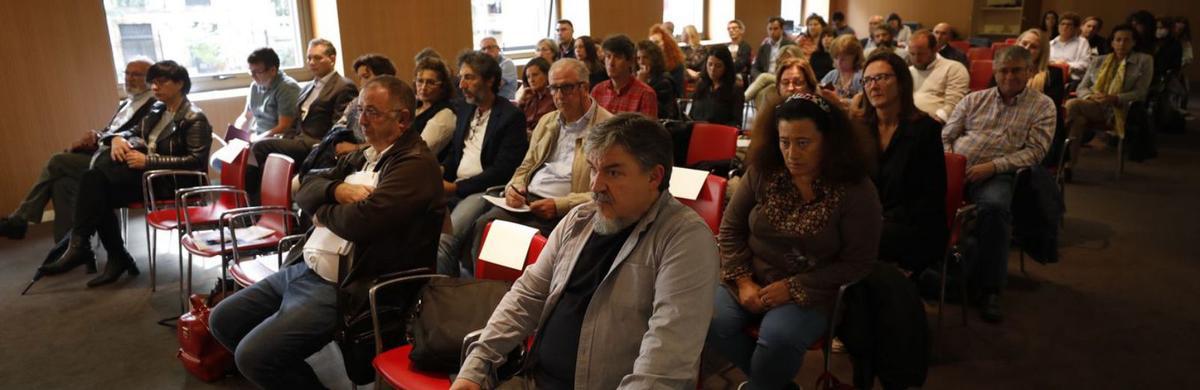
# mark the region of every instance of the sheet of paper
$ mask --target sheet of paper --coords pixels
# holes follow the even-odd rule
[[[670,193],[675,197],[690,200],[696,200],[701,192],[709,173],[705,171],[680,167],[677,166],[673,168],[670,179],[669,188]]]
[[[534,228],[519,224],[495,219],[492,223],[480,254],[481,260],[516,270],[522,270],[533,236],[539,231]]]
[[[519,208],[515,208],[508,205],[505,198],[487,195],[484,195],[483,198],[494,205],[508,211],[513,212],[521,213],[530,212],[528,205],[523,205]]]
[[[233,139],[227,144],[212,154],[214,161],[219,161],[226,164],[232,164],[240,152],[249,147],[249,143],[240,139]]]

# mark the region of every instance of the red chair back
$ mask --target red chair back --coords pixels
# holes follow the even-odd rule
[[[952,41],[948,44],[963,53],[967,53],[971,47],[969,42],[964,40],[960,40],[956,41]]]
[[[1011,45],[1015,45],[1018,41],[1018,39],[1016,38],[1007,38],[1004,42]]]
[[[1016,43],[1006,42],[994,42],[991,46],[993,53],[997,52],[1003,49],[1014,45]]]
[[[963,202],[965,187],[966,157],[962,155],[953,153],[944,153],[946,172],[946,209],[947,225],[951,230],[952,234],[955,234],[953,223],[957,211]],[[951,244],[956,243],[956,238],[951,236]]]
[[[475,279],[487,280],[515,281],[522,275],[523,270],[516,270],[488,262],[481,259],[476,259],[475,270]],[[534,235],[527,253],[524,267],[528,267],[536,262],[547,241],[546,237],[538,233]],[[486,241],[488,233],[492,224],[490,221],[485,227],[480,243],[481,248]]]
[[[714,161],[731,160],[735,157],[738,128],[723,125],[707,123],[696,123],[693,127],[687,154],[686,165],[691,166],[703,161]]]
[[[1055,63],[1053,64],[1049,64],[1050,68],[1055,68],[1062,73],[1063,79],[1065,83],[1070,83],[1070,69],[1068,64],[1062,63]]]
[[[727,184],[727,179],[715,175],[709,174],[705,182],[697,199],[691,200],[677,198],[680,202],[696,211],[710,228],[714,235],[718,234],[724,207]]]
[[[993,76],[993,65],[991,60],[973,60],[969,71],[970,77],[970,91],[978,91],[988,88]]]
[[[294,160],[282,154],[270,154],[264,165],[261,186],[261,198],[262,206],[276,206],[291,209],[292,199],[291,183],[294,172]],[[265,214],[258,224],[279,232],[289,232],[289,219],[280,214]]]
[[[240,151],[232,163],[226,164],[222,167],[220,178],[220,185],[228,185],[238,189],[245,189],[245,174],[247,167],[247,162],[250,151],[248,148]],[[225,193],[221,195],[219,203],[224,206],[230,208],[240,207],[245,205],[238,205],[234,194]]]
[[[973,47],[968,49],[966,53],[969,61],[973,62],[977,60],[993,60],[993,50],[990,48],[977,47]]]

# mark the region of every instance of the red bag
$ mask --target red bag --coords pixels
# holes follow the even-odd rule
[[[180,346],[177,356],[183,364],[185,369],[193,375],[206,382],[211,382],[224,377],[233,366],[234,359],[232,353],[211,336],[208,325],[210,311],[206,296],[199,294],[193,294],[190,298],[192,308],[190,312],[183,314],[178,321],[177,334]]]

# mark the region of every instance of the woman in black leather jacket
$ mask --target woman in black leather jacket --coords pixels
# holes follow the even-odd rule
[[[191,85],[187,70],[172,60],[157,62],[150,68],[147,78],[158,101],[139,125],[127,131],[111,135],[99,140],[105,147],[98,152],[93,165],[82,177],[76,209],[75,224],[70,235],[68,248],[58,260],[43,267],[45,273],[51,274],[64,272],[79,265],[95,262],[95,254],[91,251],[90,236],[96,232],[109,255],[103,274],[88,282],[88,288],[115,282],[122,274],[138,275],[138,271],[133,259],[125,248],[117,218],[113,210],[142,200],[142,175],[145,171],[161,169],[204,171],[209,157],[212,129],[202,110],[186,98]],[[180,181],[156,189],[156,198],[172,199],[175,188],[197,184]]]

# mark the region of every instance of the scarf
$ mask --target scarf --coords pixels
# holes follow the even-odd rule
[[[1122,60],[1118,62],[1115,55],[1110,54],[1105,59],[1100,68],[1096,83],[1093,87],[1092,92],[1107,95],[1118,95],[1121,91],[1124,81],[1127,60]],[[1118,136],[1123,139],[1125,134],[1125,127],[1126,109],[1119,104],[1113,107],[1114,117],[1114,129]]]

